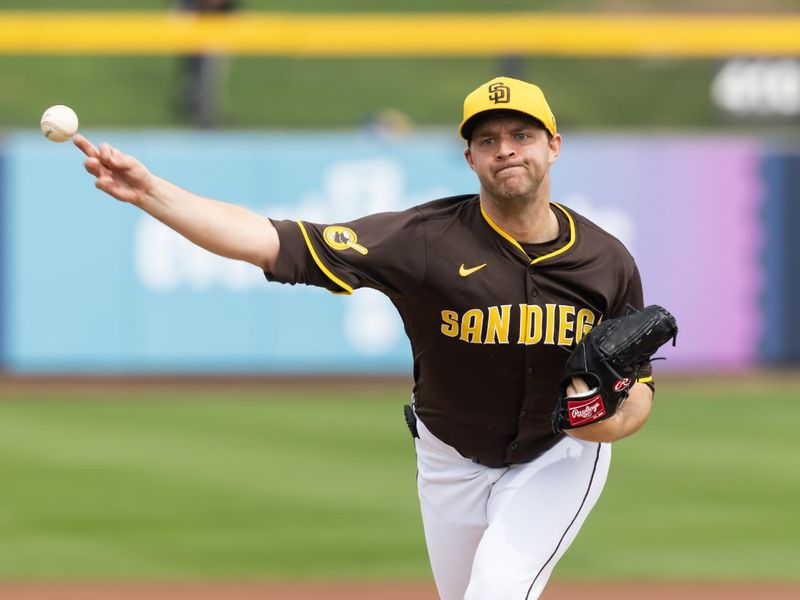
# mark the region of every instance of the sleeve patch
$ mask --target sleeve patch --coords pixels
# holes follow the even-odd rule
[[[303,235],[306,244],[313,259],[322,272],[333,282],[337,285],[342,288],[342,291],[333,293],[352,295],[353,288],[345,282],[332,273],[328,267],[322,262],[312,244],[308,234],[302,221],[296,221]]]

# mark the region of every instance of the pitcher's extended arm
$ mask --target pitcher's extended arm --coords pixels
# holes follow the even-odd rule
[[[73,137],[74,144],[88,157],[84,164],[87,171],[96,178],[95,186],[118,200],[135,205],[196,244],[218,255],[248,262],[268,271],[274,267],[279,251],[279,238],[270,220],[241,206],[198,196],[154,175],[137,158],[125,154],[107,144],[102,144],[97,148],[81,134]]]

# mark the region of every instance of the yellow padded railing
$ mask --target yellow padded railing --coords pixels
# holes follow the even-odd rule
[[[800,15],[651,15],[515,13],[465,14],[306,14],[240,13],[228,16],[201,17],[176,13],[0,12],[0,54],[116,54],[139,55],[187,53],[210,51],[239,54],[305,57],[542,55],[604,57],[718,57],[734,55],[800,55]]]

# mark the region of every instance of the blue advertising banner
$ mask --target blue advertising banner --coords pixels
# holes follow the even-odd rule
[[[800,316],[796,313],[800,302],[800,237],[796,234],[800,223],[800,156],[796,148],[781,147],[776,144],[765,153],[762,170],[765,181],[765,199],[763,219],[769,235],[765,237],[762,256],[766,279],[770,284],[763,287],[762,304],[765,322],[761,339],[761,357],[766,364],[779,365],[797,364],[800,360]]]
[[[196,247],[151,218],[96,191],[75,147],[45,142],[40,137],[19,136],[10,139],[7,224],[8,248],[7,367],[14,371],[99,372],[250,371],[285,372],[409,372],[411,351],[393,305],[379,293],[363,289],[347,299],[317,289],[269,284],[257,267],[220,258]],[[275,218],[301,218],[322,222],[347,220],[367,213],[396,209],[474,187],[457,141],[439,136],[388,141],[373,135],[319,134],[256,135],[147,133],[142,135],[95,132],[92,139],[107,140],[141,159],[152,171],[203,195],[229,200]]]
[[[6,203],[5,194],[6,190],[5,171],[5,156],[2,145],[0,145],[0,368],[4,365],[5,361],[6,339],[6,312],[5,308],[7,279],[5,275],[6,257],[9,255],[7,230],[6,229],[4,219],[6,212]]]
[[[82,155],[69,144],[52,144],[37,136],[19,135],[10,137],[6,146],[4,233],[5,259],[4,290],[5,368],[19,373],[118,372],[410,373],[410,349],[394,307],[379,293],[361,289],[348,298],[317,289],[268,283],[257,267],[217,257],[196,247],[150,217],[95,190],[82,165]],[[759,215],[761,197],[758,146],[748,139],[568,136],[553,172],[553,196],[623,239],[639,263],[648,302],[663,304],[675,312],[682,327],[678,351],[668,350],[667,369],[742,367],[756,360],[760,326]],[[106,140],[141,159],[153,172],[197,193],[242,204],[265,216],[337,223],[369,213],[400,209],[439,197],[478,191],[477,180],[463,160],[463,143],[451,134],[412,134],[389,139],[373,133],[284,133],[255,134],[152,132],[89,132],[95,142]]]

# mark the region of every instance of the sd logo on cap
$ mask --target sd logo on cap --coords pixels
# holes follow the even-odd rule
[[[557,135],[556,120],[540,88],[533,84],[509,77],[497,77],[479,87],[468,95],[464,102],[463,120],[459,128],[459,133],[464,139],[469,139],[474,118],[489,111],[498,110],[510,110],[522,113],[532,117],[540,121],[551,135]]]

